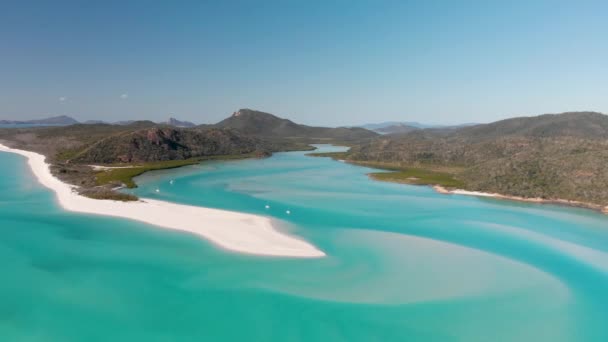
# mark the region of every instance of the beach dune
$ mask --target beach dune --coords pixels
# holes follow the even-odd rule
[[[43,155],[33,152],[15,149],[0,144],[0,151],[14,153],[24,156],[28,159],[28,163],[38,181],[43,185],[55,192],[58,202],[64,209],[75,212],[120,217],[139,221],[160,227],[192,233],[208,240],[220,247],[231,251],[250,254],[283,257],[323,257],[324,253],[309,243],[279,231],[273,225],[273,220],[267,217],[195,206],[190,206],[143,198],[138,201],[127,202],[91,199],[77,194],[74,190],[75,186],[64,183],[52,175]]]

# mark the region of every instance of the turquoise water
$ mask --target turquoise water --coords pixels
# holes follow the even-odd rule
[[[23,158],[0,152],[0,264],[3,275],[0,281],[0,337],[7,341],[479,341],[608,341],[608,217],[587,210],[437,194],[429,188],[370,181],[365,175],[368,169],[294,152],[277,154],[269,159],[206,163],[176,170],[153,172],[138,178],[138,196],[267,215],[283,220],[283,228],[311,241],[329,254],[327,258],[308,260],[247,256],[226,252],[196,237],[121,219],[75,214],[60,210],[49,191],[34,182]]]

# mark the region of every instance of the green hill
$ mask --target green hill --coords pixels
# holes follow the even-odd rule
[[[159,124],[149,121],[136,121],[118,125],[99,123],[79,124],[63,127],[39,127],[0,129],[0,141],[13,147],[38,152],[46,155],[51,163],[53,173],[66,182],[80,186],[80,191],[89,197],[100,198],[134,199],[115,192],[110,188],[121,185],[134,186],[132,178],[146,171],[183,166],[211,159],[226,159],[268,156],[271,152],[314,149],[307,144],[315,142],[348,143],[367,141],[378,134],[362,129],[313,127],[297,124],[270,114],[249,110],[242,110],[216,125],[204,125],[188,128],[180,128],[165,124]],[[124,168],[99,171],[91,168],[91,164],[120,166]]]
[[[560,137],[565,136],[589,139],[608,139],[608,123],[607,116],[603,114],[595,112],[570,112],[559,114],[548,114],[531,117],[520,117],[503,120],[488,124],[477,125],[463,128],[453,133],[464,138],[475,139],[487,139],[500,138],[509,136],[516,137],[534,137],[538,138],[551,137]]]
[[[231,155],[237,155],[258,152],[261,156],[270,152],[268,146],[258,139],[242,135],[236,131],[222,129],[200,130],[190,130],[165,127],[154,127],[145,129],[121,133],[102,139],[71,158],[71,162],[108,164],[121,163],[136,163],[175,160],[181,160],[206,156]]]
[[[608,115],[591,112],[579,112],[515,118],[491,123],[449,130],[421,130],[401,135],[380,137],[370,142],[353,147],[344,158],[354,161],[370,163],[379,163],[400,169],[419,169],[448,171],[465,189],[478,191],[493,192],[515,196],[573,200],[608,205],[608,154]]]
[[[228,128],[237,130],[245,134],[259,137],[275,139],[279,138],[303,141],[312,143],[317,142],[335,142],[348,143],[366,141],[379,135],[377,133],[361,128],[353,128],[341,127],[337,128],[319,127],[308,126],[295,123],[287,119],[280,118],[272,114],[248,109],[241,109],[222,121],[213,126],[217,128]]]

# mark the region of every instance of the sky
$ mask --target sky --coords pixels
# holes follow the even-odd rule
[[[26,119],[68,114],[80,120],[96,119],[110,121],[133,119],[163,120],[171,116],[200,123],[215,123],[241,108],[259,109],[305,124],[336,126],[388,121],[414,121],[439,124],[488,122],[508,117],[588,110],[608,112],[608,1],[434,1],[358,1],[354,0],[212,1],[55,1],[1,0],[0,5],[0,119]]]

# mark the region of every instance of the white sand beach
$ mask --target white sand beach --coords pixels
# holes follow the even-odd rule
[[[110,166],[94,165],[87,165],[90,167],[94,170],[96,171],[100,171],[116,169],[124,169],[133,168],[133,166],[125,166],[119,167],[113,166],[115,167]]]
[[[470,191],[457,189],[451,191],[452,194],[465,195],[471,196],[486,197],[497,197],[495,198],[506,197],[499,194],[492,193],[488,193],[476,191]]]
[[[15,153],[27,157],[29,166],[40,183],[55,192],[58,202],[64,209],[75,212],[120,217],[139,221],[164,228],[189,232],[202,237],[222,248],[236,252],[259,255],[287,257],[301,257],[308,258],[326,256],[323,252],[307,242],[278,231],[273,226],[273,220],[262,216],[194,206],[190,206],[149,199],[143,199],[133,202],[126,202],[106,200],[97,200],[78,195],[74,190],[75,186],[64,183],[52,175],[43,155],[32,152],[10,148],[0,144],[0,151]]]
[[[482,197],[489,197],[499,199],[526,202],[550,204],[557,204],[591,209],[600,211],[605,214],[608,214],[608,206],[604,206],[588,203],[570,200],[560,199],[529,198],[516,196],[511,196],[495,193],[490,193],[457,189],[450,190],[438,185],[436,185],[432,188],[439,193]]]
[[[439,193],[446,194],[452,194],[465,195],[483,197],[500,197],[503,195],[493,193],[489,193],[474,191],[469,191],[460,189],[456,189],[450,190],[445,188],[445,187],[438,185],[436,185],[432,188]]]

